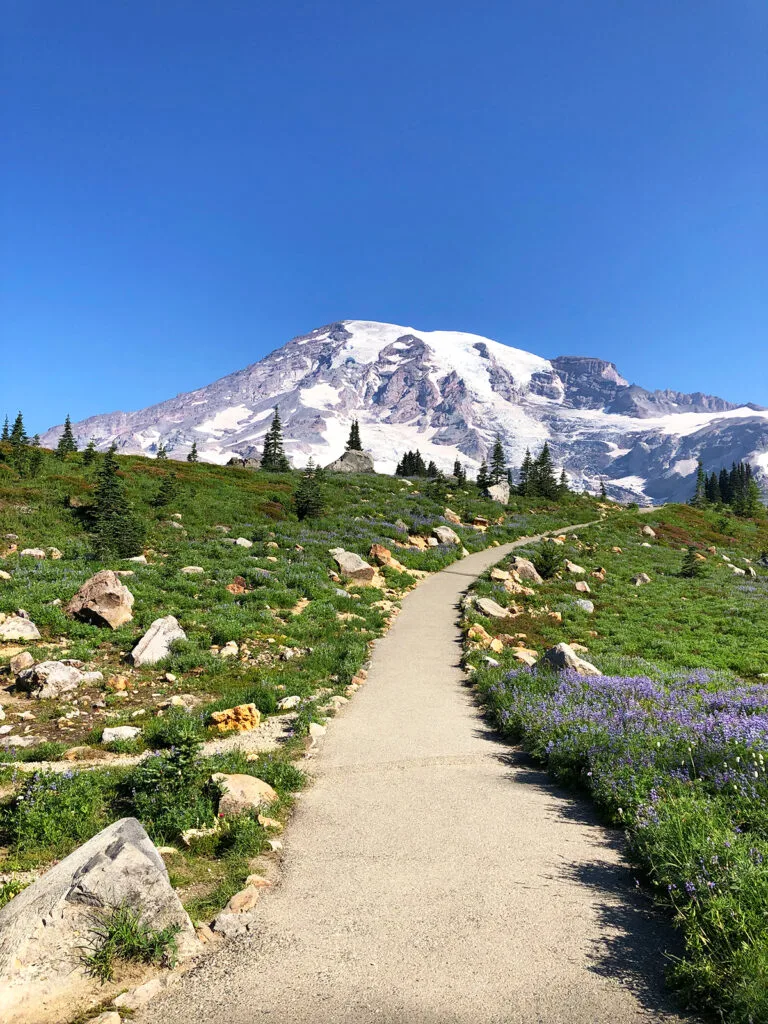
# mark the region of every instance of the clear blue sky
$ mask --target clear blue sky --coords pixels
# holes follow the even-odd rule
[[[0,67],[4,143],[0,171],[0,410],[22,408],[32,429],[98,412],[145,406],[243,367],[295,335],[336,319],[357,318],[475,332],[546,355],[587,354],[612,359],[632,381],[768,403],[768,7],[763,0],[409,0],[316,2],[229,0],[9,0],[4,4]]]

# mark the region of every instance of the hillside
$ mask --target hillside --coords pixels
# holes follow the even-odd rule
[[[430,331],[377,322],[348,320],[323,327],[289,341],[256,363],[211,384],[143,410],[92,416],[74,426],[81,448],[92,436],[103,451],[115,442],[121,452],[152,455],[162,443],[173,458],[183,459],[195,441],[205,462],[225,463],[234,455],[259,458],[273,408],[277,403],[284,423],[287,452],[295,466],[302,467],[310,456],[323,465],[331,461],[342,447],[352,419],[358,419],[379,471],[392,472],[404,451],[417,448],[447,473],[457,457],[473,471],[488,454],[497,433],[503,438],[512,466],[520,468],[526,448],[536,450],[549,439],[558,466],[565,466],[575,486],[597,492],[602,477],[614,499],[661,502],[687,499],[692,490],[698,457],[710,471],[743,459],[754,463],[764,486],[768,483],[768,412],[750,405],[741,407],[718,397],[667,390],[649,391],[626,381],[610,361],[568,355],[550,360],[487,338],[462,332]],[[62,428],[53,426],[43,437],[43,443],[54,447]]]

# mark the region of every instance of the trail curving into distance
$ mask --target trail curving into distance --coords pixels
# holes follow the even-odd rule
[[[517,750],[499,742],[478,711],[459,663],[461,653],[456,604],[474,578],[531,537],[469,556],[426,580],[408,596],[390,631],[376,643],[367,682],[333,722],[312,765],[316,781],[300,799],[288,830],[282,882],[249,913],[251,933],[214,951],[136,1018],[142,1024],[257,1024],[637,1024],[649,1021],[681,1022],[663,989],[664,949],[670,942],[664,923],[652,913],[621,860],[620,835],[597,825],[590,806],[559,790]]]

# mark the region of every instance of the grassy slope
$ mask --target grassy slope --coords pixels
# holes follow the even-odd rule
[[[469,551],[544,529],[595,518],[595,503],[578,497],[555,507],[541,502],[513,503],[508,509],[479,498],[472,487],[458,493],[447,484],[415,484],[380,476],[332,477],[324,485],[329,508],[324,518],[298,523],[291,507],[298,474],[270,475],[234,468],[158,462],[137,457],[119,459],[126,494],[147,524],[147,566],[92,558],[87,508],[93,494],[97,467],[83,467],[78,456],[62,464],[49,456],[39,477],[25,481],[0,462],[0,552],[7,532],[18,535],[18,547],[58,547],[63,559],[38,561],[10,553],[0,564],[13,578],[0,583],[0,612],[26,608],[44,638],[28,648],[36,659],[76,657],[105,674],[127,676],[129,687],[121,696],[100,685],[81,688],[71,700],[35,701],[10,693],[1,698],[12,724],[20,710],[34,709],[33,734],[46,740],[46,747],[0,757],[57,757],[65,748],[84,743],[97,745],[104,724],[139,724],[144,730],[139,740],[118,747],[123,753],[158,748],[174,752],[130,772],[115,768],[63,777],[26,781],[25,801],[15,801],[23,781],[15,777],[0,815],[0,871],[28,868],[61,856],[122,813],[139,815],[157,843],[176,844],[182,828],[212,824],[217,795],[207,782],[212,770],[248,771],[276,785],[284,811],[302,778],[290,765],[310,720],[321,717],[315,699],[321,690],[341,694],[365,662],[371,641],[385,629],[390,608],[415,581],[409,574],[385,570],[387,590],[340,585],[328,576],[335,567],[327,549],[341,545],[366,557],[372,542],[384,543],[407,568],[435,571],[459,556],[453,545],[421,551],[393,546],[406,538],[393,525],[401,517],[412,533],[428,536],[447,504],[467,522],[479,514],[502,521],[483,533],[468,527],[455,527]],[[252,857],[265,847],[267,831],[246,821],[168,862],[192,912],[206,917],[242,884]],[[278,699],[295,693],[305,699],[295,726],[296,739],[277,755],[251,763],[236,755],[203,762],[194,756],[194,745],[210,734],[209,713],[213,709],[254,701],[265,716],[275,712]],[[66,602],[82,582],[101,568],[131,568],[136,574],[124,580],[135,597],[133,622],[114,632],[70,620],[54,601]],[[151,621],[166,614],[175,614],[188,636],[161,665],[133,671],[126,656]],[[156,716],[157,703],[175,693],[193,694],[199,701],[194,713]],[[178,479],[178,492],[169,506],[158,510],[152,504],[164,477],[172,471]],[[241,645],[239,658],[223,661],[215,649],[230,640]],[[239,575],[246,581],[247,593],[235,595],[225,588]],[[181,767],[184,786],[179,790],[176,758],[191,750],[193,755]],[[225,536],[253,540],[250,550],[224,543]],[[205,573],[191,577],[178,572],[183,565],[200,565]],[[0,668],[19,645],[0,645]],[[300,615],[291,612],[301,598],[310,602]],[[283,661],[276,652],[289,647],[297,654]],[[168,525],[176,512],[183,529]]]
[[[759,567],[757,579],[734,575],[722,555],[742,567],[768,549],[768,524],[670,505],[649,515],[620,514],[580,534],[563,549],[570,559],[591,571],[602,565],[608,572],[604,583],[588,575],[596,612],[590,616],[574,607],[576,577],[566,572],[538,587],[514,625],[538,651],[561,640],[582,642],[607,679],[594,682],[522,670],[509,651],[494,656],[501,665],[488,668],[483,651],[467,647],[479,690],[504,733],[525,745],[558,778],[587,791],[611,821],[629,828],[632,854],[661,902],[671,909],[685,936],[687,957],[672,970],[674,983],[696,1007],[709,1009],[738,1024],[768,1020],[768,784],[762,759],[768,741],[768,686],[759,678],[768,671],[768,575]],[[684,547],[691,543],[705,553],[704,575],[693,580],[680,577]],[[488,576],[475,589],[508,604],[511,600]],[[470,611],[466,622],[481,621],[490,633],[513,632]],[[543,606],[562,611],[563,625],[534,613]],[[641,571],[651,576],[651,583],[637,588],[630,580]],[[646,523],[655,529],[658,539],[650,540],[640,533]]]

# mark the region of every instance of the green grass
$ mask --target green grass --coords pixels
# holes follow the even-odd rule
[[[86,973],[104,983],[113,980],[118,963],[138,963],[171,968],[175,965],[177,953],[177,936],[180,930],[180,925],[171,925],[159,930],[153,929],[141,919],[140,914],[126,906],[120,906],[94,919],[92,949],[83,953],[81,960]]]

